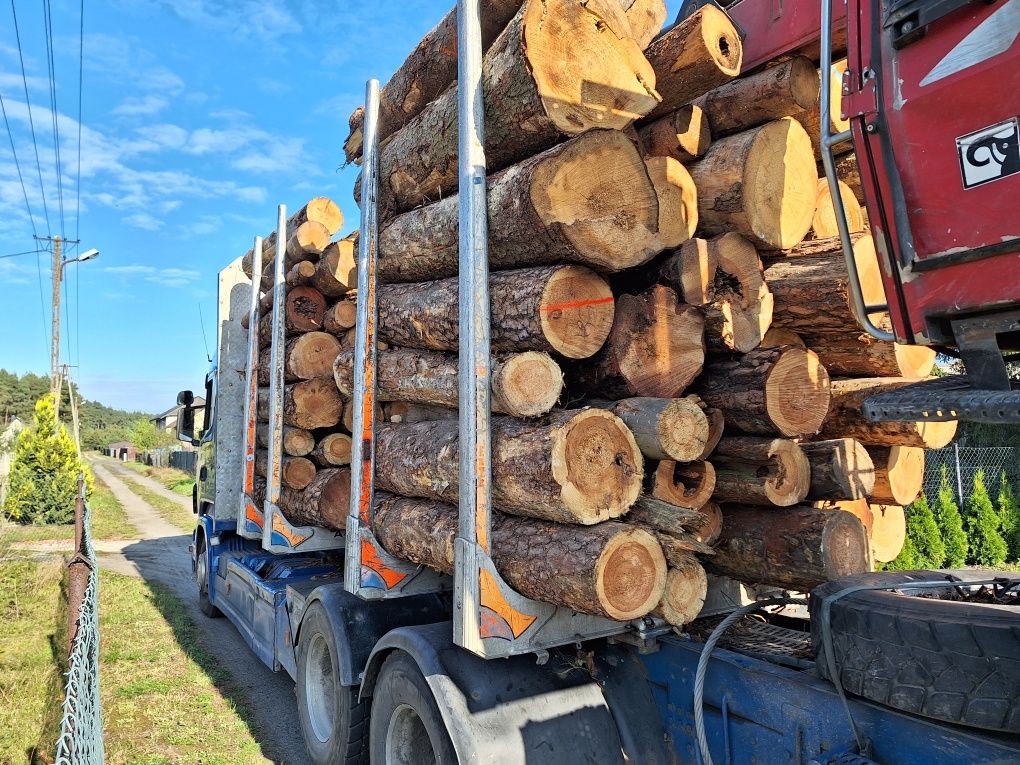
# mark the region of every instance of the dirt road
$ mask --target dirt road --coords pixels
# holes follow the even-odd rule
[[[139,532],[140,540],[97,546],[101,565],[109,569],[166,585],[187,604],[191,618],[202,634],[202,644],[231,675],[229,682],[246,697],[255,727],[253,734],[261,746],[264,756],[282,765],[302,765],[308,762],[301,737],[296,712],[293,682],[285,672],[274,673],[257,659],[228,619],[209,619],[199,611],[189,551],[190,535],[164,520],[153,508],[138,497],[118,476],[125,475],[190,507],[190,499],[169,492],[157,482],[120,467],[110,460],[94,460],[91,467],[109,487]]]

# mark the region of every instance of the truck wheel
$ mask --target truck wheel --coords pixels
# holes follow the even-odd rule
[[[298,715],[303,736],[310,759],[316,765],[361,765],[367,762],[367,731],[369,708],[369,701],[358,702],[358,688],[343,686],[340,681],[340,667],[335,638],[330,621],[320,603],[313,603],[302,620],[297,651],[297,664],[296,691]]]
[[[208,585],[209,579],[208,557],[206,553],[206,544],[204,535],[200,535],[197,548],[196,559],[196,577],[198,588],[198,598],[200,611],[209,618],[217,618],[222,616],[221,611],[210,602]]]
[[[1014,606],[945,599],[952,590],[929,590],[927,598],[916,590],[864,590],[846,596],[832,603],[830,615],[834,658],[845,691],[906,712],[942,721],[991,730],[1020,734],[1020,608]],[[848,587],[910,581],[945,582],[947,575],[936,571],[866,573],[822,585],[811,593],[811,630],[819,674],[829,679],[821,623],[821,600]]]
[[[373,694],[373,712],[370,728],[371,765],[454,765],[457,761],[453,746],[430,688],[416,663],[406,652],[396,651],[383,663]]]

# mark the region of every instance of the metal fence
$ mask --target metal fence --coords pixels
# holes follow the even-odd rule
[[[55,765],[102,765],[104,761],[103,724],[100,696],[99,667],[99,591],[98,568],[91,538],[91,511],[84,499],[84,482],[80,480],[76,532],[80,532],[76,554],[70,564],[69,601],[70,643],[67,679],[65,689],[60,735],[56,749]],[[76,571],[88,570],[84,592],[76,592]]]
[[[958,503],[962,506],[972,493],[975,475],[980,470],[984,470],[986,486],[993,502],[999,491],[1003,474],[1013,486],[1020,487],[1020,449],[1013,447],[960,447],[955,444],[946,448],[929,450],[925,454],[926,459],[924,483],[924,492],[927,497],[934,498],[939,491],[942,469],[946,469]]]
[[[179,469],[193,476],[196,474],[198,457],[198,452],[178,449],[153,449],[139,455],[138,459],[145,464],[155,467],[163,468],[168,467]]]

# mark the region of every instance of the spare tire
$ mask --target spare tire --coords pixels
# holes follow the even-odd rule
[[[832,602],[830,613],[832,648],[839,679],[846,692],[910,713],[942,721],[1002,732],[1020,733],[1020,608],[1009,605],[995,605],[943,599],[952,591],[942,590],[866,590],[855,592]],[[921,581],[946,582],[949,575],[938,571],[877,572],[848,577],[818,587],[810,595],[811,633],[819,673],[831,681],[823,636],[822,607],[824,600],[847,588]]]

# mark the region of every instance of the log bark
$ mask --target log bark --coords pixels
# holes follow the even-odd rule
[[[821,178],[818,182],[818,192],[815,212],[812,222],[812,235],[819,239],[834,237],[839,235],[834,204],[826,178]],[[838,182],[842,202],[847,219],[849,231],[853,233],[859,233],[865,230],[864,216],[861,206],[849,186],[842,182]]]
[[[703,158],[688,167],[698,189],[700,229],[706,236],[735,231],[760,246],[785,249],[797,245],[810,229],[816,200],[817,174],[809,140],[801,125],[791,118],[784,118],[713,142]]]
[[[830,87],[830,108],[829,117],[831,134],[835,135],[849,128],[849,121],[842,118],[842,74],[835,65],[830,70],[828,77],[824,77],[820,71],[816,70],[816,76],[819,81],[819,91],[823,87]],[[821,128],[820,111],[817,105],[812,108],[799,110],[789,114],[801,123],[810,137],[815,157],[820,161],[821,157]],[[839,154],[852,152],[852,145],[848,142],[834,146],[834,153]]]
[[[287,333],[304,333],[321,330],[326,304],[325,298],[316,290],[309,286],[291,288],[287,292],[284,313],[284,325]],[[259,338],[260,348],[270,347],[272,339],[272,313],[267,313],[261,317],[259,324]]]
[[[283,487],[299,491],[307,487],[316,476],[316,468],[314,463],[306,457],[285,457],[281,460],[281,483]],[[268,450],[257,450],[255,464],[256,475],[265,478],[268,473]]]
[[[492,349],[497,352],[553,351],[570,359],[588,358],[601,348],[613,326],[614,309],[612,292],[604,279],[588,269],[578,266],[554,266],[493,273],[490,280],[492,331]],[[459,348],[459,311],[457,278],[422,283],[381,285],[379,292],[379,334],[385,342],[402,347],[454,351]]]
[[[796,56],[783,63],[768,67],[748,76],[733,80],[707,93],[699,101],[714,137],[719,138],[736,133],[809,109],[817,109],[819,100],[819,78],[814,64],[806,57]]]
[[[830,382],[826,371],[812,351],[791,346],[759,348],[741,357],[709,363],[694,389],[705,402],[723,412],[727,426],[752,434],[798,437],[816,434],[825,420],[830,406]]]
[[[698,461],[687,463],[678,463],[668,460],[659,461],[654,473],[650,477],[651,497],[676,506],[696,510],[706,507],[714,493],[716,485],[716,473],[713,465],[705,461]]]
[[[343,227],[343,214],[339,207],[331,200],[325,197],[315,197],[288,219],[286,226],[288,250],[290,249],[290,241],[298,230],[306,223],[320,224],[327,233],[326,242]],[[275,259],[276,251],[277,232],[273,231],[263,239],[262,261],[264,268]],[[311,226],[295,243],[295,247],[303,246],[311,239],[317,240],[322,237],[316,226]],[[250,279],[252,275],[253,250],[249,250],[242,259],[242,269]]]
[[[726,14],[714,6],[704,6],[657,38],[646,50],[646,55],[654,71],[655,84],[663,100],[649,112],[649,118],[657,118],[675,110],[727,82],[739,74],[742,60],[742,45],[739,35]]]
[[[871,447],[867,449],[874,465],[875,482],[869,498],[875,503],[907,506],[914,502],[921,493],[923,483],[925,463],[925,454],[923,449],[917,447],[901,446]]]
[[[771,327],[762,340],[761,347],[767,347],[790,346],[805,348],[807,347],[802,338],[793,331],[777,327]],[[829,371],[828,366],[822,361],[822,365]],[[818,353],[816,349],[811,349]],[[820,355],[818,359],[822,360]]]
[[[353,399],[344,402],[341,423],[343,428],[349,433],[353,434],[354,430],[353,426],[354,410]],[[375,420],[378,424],[384,421],[384,412],[382,407],[377,401],[375,413]]]
[[[338,337],[342,337],[349,330],[355,327],[356,321],[357,306],[355,300],[342,300],[325,310],[323,317],[323,330]]]
[[[696,308],[679,302],[675,290],[658,284],[640,295],[620,295],[616,307],[616,317],[602,352],[589,363],[577,365],[570,373],[570,386],[580,392],[596,392],[598,396],[616,399],[637,396],[641,397],[674,398],[681,394],[701,371],[704,361],[703,316]]]
[[[350,504],[350,481],[351,477],[349,469],[334,468],[318,471],[309,485],[302,492],[284,488],[281,493],[280,508],[287,520],[296,525],[319,526],[341,532],[345,531]]]
[[[656,105],[655,74],[631,36],[628,21],[616,0],[527,0],[483,58],[482,83],[485,96],[486,159],[489,171],[498,171],[542,151],[566,138],[594,128],[622,129],[647,113]],[[385,217],[456,193],[458,180],[457,156],[458,90],[455,84],[426,106],[419,115],[386,140],[380,147],[380,205]]]
[[[935,349],[926,346],[881,342],[866,333],[860,332],[855,334],[839,335],[819,335],[810,337],[810,346],[818,355],[823,365],[833,376],[864,377],[878,377],[882,376],[920,378],[930,376],[935,363]]]
[[[553,264],[565,261],[589,265],[612,272],[642,264],[658,252],[659,200],[643,161],[633,142],[619,131],[595,130],[534,156],[488,179],[488,225],[490,266],[495,270]],[[456,275],[458,268],[459,239],[458,230],[459,200],[456,194],[395,217],[381,229],[379,240],[379,276],[386,282],[419,281]]]
[[[628,523],[680,538],[688,536],[700,543],[712,545],[720,535],[723,521],[721,512],[715,503],[708,502],[698,508],[692,508],[671,504],[643,494],[627,514]]]
[[[493,513],[492,526],[492,560],[503,579],[520,594],[533,599],[587,613],[624,621],[647,614],[661,600],[665,587],[666,563],[659,545],[650,533],[614,521],[590,527],[578,527]],[[373,526],[377,539],[391,555],[450,574],[453,570],[453,551],[457,530],[457,508],[436,501],[381,495],[377,500]]]
[[[903,507],[896,505],[882,505],[872,504],[870,508],[872,513],[873,521],[870,537],[871,552],[874,560],[879,563],[887,563],[893,561],[902,550],[906,537],[906,520]]]
[[[782,510],[732,507],[724,507],[725,522],[720,540],[716,548],[718,554],[704,561],[709,571],[743,581],[807,591],[825,582],[870,570],[870,558],[866,533],[860,521],[850,513],[799,507]]]
[[[800,444],[811,465],[811,480],[808,498],[812,500],[853,500],[865,498],[871,494],[876,482],[876,468],[868,452],[860,443],[850,438],[844,438]]]
[[[866,420],[860,409],[865,400],[880,393],[893,390],[918,381],[914,379],[900,378],[862,378],[837,380],[832,383],[832,407],[820,433],[821,438],[851,437],[868,446],[910,446],[931,449],[941,448],[948,445],[956,434],[957,422],[885,422],[873,423]]]
[[[643,455],[651,460],[673,460],[679,462],[690,462],[701,458],[711,435],[709,422],[697,399],[681,398],[674,399],[658,398],[631,398],[615,403],[609,403],[604,406],[621,418],[632,432]],[[592,402],[598,407],[604,404]]]
[[[804,500],[808,495],[812,477],[809,461],[803,450],[794,442],[781,439],[735,437],[722,439],[711,459],[716,471],[716,484],[714,496],[718,501],[755,505],[773,505],[779,507],[790,507]]]
[[[667,623],[677,626],[683,626],[695,620],[702,610],[707,592],[707,576],[704,569],[692,553],[675,553],[670,556],[664,592],[661,600],[652,613],[664,619]]]
[[[850,513],[858,518],[865,529],[870,544],[873,522],[873,515],[869,503],[867,499],[859,499],[855,500],[840,500],[834,501],[830,500],[818,501],[811,503],[813,507],[830,511],[837,510],[841,510]]]
[[[284,373],[286,382],[293,382],[327,376],[331,374],[333,361],[340,351],[340,342],[333,336],[323,332],[307,332],[287,341],[284,352]],[[266,386],[270,384],[271,370],[271,348],[264,348],[260,353],[257,378],[259,385]]]
[[[352,441],[349,435],[341,433],[333,433],[325,436],[320,440],[310,455],[316,464],[322,467],[336,467],[349,465],[351,461]]]
[[[690,162],[704,155],[711,144],[712,136],[707,118],[699,104],[689,104],[638,129],[638,134],[641,148],[647,156],[662,157],[670,157],[682,163]]]
[[[659,542],[668,565],[677,560],[681,566],[689,554],[707,556],[716,555],[714,548],[696,540],[691,535],[676,536],[659,532],[654,535]]]
[[[492,460],[492,505],[508,513],[566,523],[589,525],[624,515],[638,497],[641,488],[643,460],[632,435],[622,420],[603,410],[591,409],[553,413],[546,423],[531,423],[505,418],[493,419]],[[453,420],[382,426],[377,432],[376,484],[384,491],[457,503],[459,491],[459,424]]]
[[[459,402],[458,359],[454,355],[436,351],[395,349],[379,353],[377,360],[377,396],[380,401],[402,401],[456,408]],[[557,402],[562,392],[563,380],[559,365],[546,353],[526,352],[495,359],[490,372],[492,411],[517,417],[534,417],[547,413]],[[343,395],[353,396],[354,374],[354,352],[346,349],[336,357],[333,368],[336,385]]]
[[[631,28],[631,32],[637,45],[644,51],[661,30],[666,20],[668,11],[664,0],[620,0],[621,4]]]
[[[440,420],[458,420],[458,410],[440,406],[419,404],[408,402],[392,402],[383,405],[383,421],[397,424],[402,423],[430,422]]]
[[[663,250],[677,247],[692,237],[698,225],[697,192],[693,180],[687,170],[675,159],[668,157],[650,157],[644,161],[658,197],[658,235],[654,249]]]
[[[287,273],[285,278],[288,286],[293,287],[305,286],[310,283],[315,274],[316,268],[316,264],[311,261],[306,260],[295,263]],[[270,308],[272,304],[272,294],[270,291],[268,302]]]
[[[288,426],[283,427],[283,450],[286,455],[297,457],[303,457],[309,455],[315,447],[315,439],[312,433],[305,429]],[[256,441],[258,446],[266,450],[269,446],[268,425],[260,422],[256,429]]]
[[[283,401],[283,418],[285,425],[311,430],[319,428],[333,427],[339,423],[341,417],[343,404],[339,393],[331,377],[322,377],[285,386]],[[260,388],[258,395],[258,417],[266,422],[269,417],[269,388]]]
[[[315,266],[313,284],[326,298],[333,298],[345,295],[350,290],[357,288],[357,257],[355,241],[348,239],[344,239],[327,245]]]
[[[850,153],[836,159],[835,166],[838,179],[849,187],[857,200],[863,206],[865,202],[865,197],[863,191],[862,184],[859,172],[856,154]],[[821,169],[819,174],[824,178],[824,170]]]

